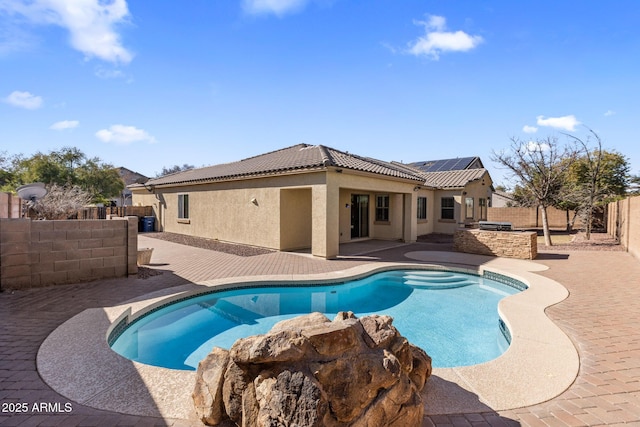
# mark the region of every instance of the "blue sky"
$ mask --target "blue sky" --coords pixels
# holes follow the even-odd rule
[[[640,146],[635,128],[640,120],[640,17],[637,0],[601,2],[550,0],[531,1],[433,0],[207,0],[136,2],[121,0],[0,0],[0,150],[28,155],[72,145],[104,161],[153,176],[165,166],[187,163],[199,166],[229,162],[299,143],[321,144],[360,155],[405,162],[479,155],[497,183],[511,184],[490,158],[493,150],[508,149],[512,136],[527,141],[570,133],[585,138],[587,126],[600,134],[605,148],[619,151],[629,158],[633,174],[640,174]]]

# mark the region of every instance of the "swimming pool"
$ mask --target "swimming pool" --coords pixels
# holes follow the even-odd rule
[[[130,323],[113,331],[109,338],[112,349],[128,359],[151,365],[184,370],[195,370],[198,364],[215,346],[229,348],[238,338],[265,333],[277,322],[316,310],[331,318],[340,311],[353,311],[358,317],[370,314],[387,314],[394,318],[394,325],[409,341],[425,350],[432,358],[434,367],[468,366],[494,359],[503,353],[508,346],[508,331],[501,329],[497,306],[500,299],[518,292],[524,287],[454,270],[387,270],[361,279],[335,284],[297,285],[237,288],[212,292],[171,303],[149,312]]]

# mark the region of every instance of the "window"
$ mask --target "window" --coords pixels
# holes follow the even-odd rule
[[[418,197],[417,200],[417,219],[419,219],[423,220],[427,219],[427,198],[425,197]]]
[[[470,219],[474,218],[474,199],[471,197],[466,197],[465,200],[465,218]]]
[[[483,220],[485,220],[487,211],[486,208],[486,199],[482,198],[479,198],[480,218],[478,219]]]
[[[389,221],[389,195],[377,195],[376,198],[376,207],[375,220],[384,222]]]
[[[454,218],[454,198],[452,197],[445,197],[441,198],[441,219],[449,219],[453,220]]]
[[[188,219],[189,217],[189,195],[187,194],[179,194],[178,197],[178,218],[181,219]]]

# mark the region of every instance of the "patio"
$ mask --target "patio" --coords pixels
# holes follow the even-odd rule
[[[38,426],[192,425],[187,420],[139,417],[97,410],[69,401],[51,390],[41,379],[36,369],[36,354],[43,340],[63,322],[88,308],[115,305],[148,293],[192,282],[239,276],[273,274],[313,274],[334,272],[377,261],[408,261],[404,254],[408,252],[448,248],[446,244],[422,243],[407,245],[379,245],[374,242],[361,242],[340,250],[344,255],[337,260],[328,261],[301,254],[273,253],[251,257],[240,257],[151,239],[142,235],[139,239],[139,246],[155,247],[151,267],[164,273],[144,279],[123,279],[0,294],[0,314],[3,324],[0,334],[0,426],[32,425]],[[581,364],[577,379],[567,391],[546,403],[502,412],[488,411],[461,414],[432,416],[426,419],[424,425],[607,425],[633,423],[640,418],[640,290],[637,279],[640,275],[640,262],[625,252],[569,251],[544,251],[536,261],[551,268],[540,274],[562,283],[570,292],[569,298],[547,310],[547,314],[570,338],[578,350]],[[50,403],[40,412],[34,410],[33,404]],[[27,403],[26,413],[15,413],[24,406],[9,405]]]

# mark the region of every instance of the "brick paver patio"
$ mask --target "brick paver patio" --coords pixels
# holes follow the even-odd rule
[[[447,246],[420,243],[379,250],[366,256],[367,243],[351,247],[352,255],[331,262],[299,254],[275,253],[246,258],[184,246],[140,236],[140,246],[155,247],[151,267],[164,273],[145,279],[130,278],[31,290],[0,293],[0,426],[187,426],[187,421],[133,416],[101,411],[70,402],[52,390],[41,380],[36,368],[36,355],[41,342],[63,322],[88,308],[115,305],[150,292],[194,281],[245,275],[319,273],[346,269],[364,263],[383,261],[408,261],[402,254],[411,251],[435,249],[441,250]],[[548,309],[547,313],[570,337],[580,354],[581,368],[575,383],[564,393],[548,402],[516,410],[428,417],[423,425],[452,426],[559,426],[640,425],[640,295],[640,261],[623,252],[602,252],[584,251],[566,252],[546,251],[535,261],[549,266],[551,270],[541,273],[565,285],[571,291],[568,299]]]

